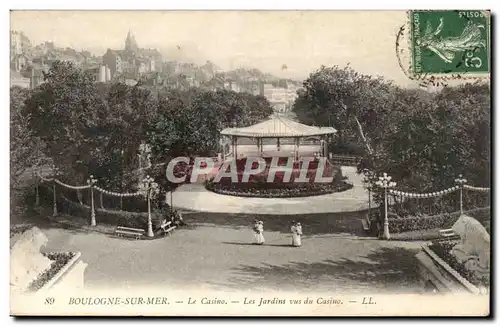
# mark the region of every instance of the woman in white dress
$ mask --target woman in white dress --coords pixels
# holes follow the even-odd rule
[[[259,221],[255,221],[253,226],[252,229],[254,241],[253,241],[256,245],[259,241]]]
[[[291,233],[292,237],[291,238],[292,242],[292,246],[295,246],[295,240],[296,226],[296,222],[294,221],[292,221],[291,228]]]
[[[297,222],[298,223],[294,223],[291,228],[292,234],[292,246],[299,247],[301,246],[301,241],[302,229],[301,224]]]
[[[263,222],[261,221],[260,220],[257,224],[256,239],[256,243],[262,245],[265,241],[263,234]]]

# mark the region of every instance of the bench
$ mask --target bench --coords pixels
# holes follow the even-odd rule
[[[144,234],[145,231],[141,229],[132,228],[120,226],[117,226],[116,231],[115,229],[115,234],[120,237],[121,236],[129,236],[137,238],[135,239],[140,239]]]
[[[160,226],[160,228],[163,232],[163,236],[170,235],[170,233],[176,229],[177,227],[177,225],[172,225],[172,221],[165,222],[165,220]]]
[[[459,235],[455,233],[452,229],[441,229],[443,230],[439,230],[439,235],[444,238],[454,238],[459,237]]]
[[[370,220],[366,219],[361,219],[361,221],[363,228],[364,231],[368,232],[370,229],[371,224]]]

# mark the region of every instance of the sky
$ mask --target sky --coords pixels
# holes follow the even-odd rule
[[[22,30],[34,45],[47,41],[54,41],[57,46],[88,50],[98,55],[104,54],[107,49],[123,49],[126,36],[130,29],[134,35],[139,47],[156,48],[161,51],[165,60],[180,60],[201,63],[210,60],[225,70],[243,67],[254,68],[286,78],[303,79],[322,65],[330,66],[337,65],[342,67],[349,63],[356,70],[364,74],[379,75],[402,86],[413,84],[403,73],[398,63],[395,48],[396,36],[399,28],[407,22],[406,12],[402,11],[11,11],[11,30]],[[282,70],[284,64],[288,69]]]

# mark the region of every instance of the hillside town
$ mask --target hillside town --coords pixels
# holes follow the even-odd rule
[[[10,59],[11,73],[10,77],[11,85],[31,89],[35,88],[44,82],[44,76],[56,61],[70,62],[76,67],[91,74],[97,83],[123,82],[128,85],[132,86],[138,83],[158,88],[167,88],[188,89],[194,87],[210,90],[218,90],[223,89],[263,96],[269,101],[275,112],[289,112],[297,96],[297,92],[301,87],[301,82],[277,77],[254,69],[241,68],[230,71],[224,71],[214,63],[208,60],[205,64],[199,65],[189,62],[169,61],[156,49],[140,47],[133,33],[129,31],[125,38],[123,49],[108,49],[103,55],[96,55],[85,50],[79,51],[68,47],[64,48],[58,46],[52,42],[47,41],[41,44],[33,45],[28,36],[21,31],[11,31]]]

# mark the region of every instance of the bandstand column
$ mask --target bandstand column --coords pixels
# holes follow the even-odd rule
[[[328,157],[328,143],[327,138],[323,136],[323,147],[322,149],[323,153],[323,157]]]
[[[280,151],[280,138],[277,138],[277,151]]]
[[[237,159],[237,138],[236,136],[232,136],[232,150],[234,159]]]
[[[300,141],[300,137],[296,137],[294,142],[295,148],[295,158],[297,161],[299,157]]]

